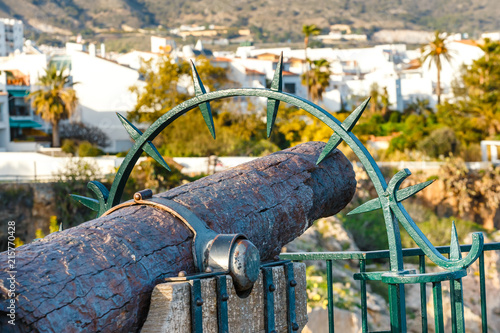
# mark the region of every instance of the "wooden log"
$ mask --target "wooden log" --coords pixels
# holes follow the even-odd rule
[[[0,253],[0,322],[3,331],[24,332],[134,332],[139,330],[145,320],[153,287],[169,276],[175,276],[182,270],[191,273],[195,272],[191,250],[192,234],[179,220],[168,213],[149,206],[130,206],[70,229],[47,236],[43,240],[20,247],[16,252],[16,326],[7,324],[9,281],[7,252]],[[185,205],[208,224],[215,231],[223,233],[243,233],[259,250],[262,261],[274,258],[284,245],[300,235],[318,218],[336,214],[350,201],[355,192],[356,182],[351,164],[340,151],[336,150],[317,167],[315,163],[325,143],[312,142],[300,145],[179,187],[158,195]]]

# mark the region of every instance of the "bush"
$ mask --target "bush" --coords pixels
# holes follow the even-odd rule
[[[447,157],[451,155],[458,155],[460,148],[460,143],[456,136],[454,131],[448,127],[443,127],[434,130],[418,144],[418,150],[425,152],[428,156],[433,158],[437,158],[441,156]]]
[[[391,123],[399,123],[401,120],[401,113],[397,111],[395,111],[391,112],[388,122],[389,121]]]
[[[58,223],[62,223],[67,228],[71,227],[90,220],[96,217],[97,213],[76,202],[68,195],[75,194],[94,197],[87,188],[87,183],[91,180],[98,180],[99,169],[96,165],[78,158],[72,158],[64,167],[58,177],[57,182],[52,183],[56,203],[56,217],[51,217],[51,232],[58,228]],[[108,188],[110,184],[105,184]]]
[[[75,155],[77,147],[74,141],[69,139],[65,139],[64,141],[63,139],[63,143],[61,147],[62,151],[69,154],[74,155]]]
[[[98,156],[103,154],[103,151],[96,146],[91,143],[87,141],[83,141],[78,147],[78,156],[83,157],[93,157]]]
[[[61,139],[70,139],[78,141],[87,141],[93,144],[103,148],[109,146],[110,141],[108,135],[101,130],[97,127],[83,124],[84,123],[68,123],[60,125],[60,133]]]

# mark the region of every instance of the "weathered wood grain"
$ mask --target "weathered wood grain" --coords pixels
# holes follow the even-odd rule
[[[16,326],[7,328],[22,332],[137,332],[145,320],[153,287],[167,276],[174,276],[181,270],[194,273],[191,250],[191,233],[175,218],[166,212],[147,206],[131,206],[59,233],[49,235],[41,241],[19,247],[16,256],[17,271],[16,282],[17,293]],[[244,233],[257,247],[263,260],[271,259],[278,254],[283,246],[301,234],[318,218],[335,214],[350,201],[355,191],[356,182],[351,164],[340,151],[336,150],[318,167],[315,163],[323,147],[324,143],[307,143],[276,153],[229,170],[174,189],[158,195],[176,201],[188,207],[218,233]],[[6,332],[7,276],[7,252],[0,253],[0,323]]]
[[[153,291],[147,319],[142,328],[141,333],[191,333],[191,319],[190,306],[192,281],[187,282],[177,282],[163,283],[156,286]],[[230,332],[253,333],[265,333],[264,300],[264,294],[263,281],[261,272],[250,294],[245,298],[240,298],[236,293],[230,275],[227,279],[228,287],[228,326]],[[288,333],[287,312],[286,278],[283,265],[272,267],[273,279],[276,289],[274,293],[274,305],[276,332],[281,333]],[[216,283],[215,278],[201,280],[201,293],[203,301],[203,325],[204,333],[218,333]],[[296,321],[299,326],[298,332],[302,331],[307,322],[306,268],[304,263],[294,263],[294,278],[297,283],[295,290],[295,307]]]

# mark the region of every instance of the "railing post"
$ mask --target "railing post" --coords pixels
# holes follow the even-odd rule
[[[362,325],[362,331],[363,333],[367,333],[368,331],[367,307],[366,286],[366,280],[362,279],[361,281],[360,279],[361,299],[361,303]],[[360,273],[365,273],[366,271],[366,260],[361,258],[360,263]]]
[[[433,282],[433,294],[434,306],[435,328],[435,333],[444,333],[444,321],[443,314],[442,297],[442,293],[441,282]]]
[[[464,320],[463,292],[462,283],[462,279],[457,279],[455,280],[450,280],[450,298],[452,318],[452,333],[465,333]]]
[[[485,272],[484,251],[480,254],[479,261],[479,270],[480,284],[481,306],[482,327],[482,331],[483,333],[487,333],[488,331],[487,314],[486,297],[485,274]]]
[[[332,260],[327,260],[327,273],[328,295],[328,321],[329,333],[334,333],[334,310],[333,291],[333,287],[332,266]]]
[[[396,333],[402,333],[406,332],[405,299],[405,292],[403,284],[388,284],[389,292],[390,317],[391,325],[391,332]]]
[[[426,283],[421,283],[420,286],[421,308],[421,315],[422,333],[426,333],[428,332],[427,311],[427,304],[426,287]],[[424,275],[426,270],[425,265],[425,256],[420,254],[419,259],[419,273]]]

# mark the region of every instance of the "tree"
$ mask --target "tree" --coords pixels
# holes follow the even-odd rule
[[[217,140],[212,139],[201,113],[196,110],[178,118],[165,130],[161,132],[155,140],[155,144],[163,155],[170,156],[209,156],[214,154],[221,155],[240,155],[253,156],[273,152],[287,147],[278,128],[280,121],[276,123],[277,128],[271,136],[271,144],[266,137],[266,124],[262,120],[262,115],[257,112],[248,112],[248,110],[240,110],[242,104],[226,99],[210,102],[217,136]],[[133,86],[132,91],[137,93],[137,103],[134,109],[128,113],[127,119],[140,123],[150,124],[175,106],[187,100],[192,97],[190,93],[178,88],[178,81],[186,82],[191,74],[188,64],[182,60],[175,62],[168,56],[158,61],[156,65],[151,62],[146,62],[140,70],[141,75],[145,78],[146,85],[141,88]],[[206,89],[212,91],[220,89],[231,82],[227,78],[226,69],[214,66],[205,58],[196,58],[196,65],[198,73]],[[253,111],[253,105],[248,102],[248,109]]]
[[[78,99],[75,91],[72,87],[75,83],[71,82],[69,74],[65,74],[66,70],[64,66],[59,70],[53,65],[45,70],[45,75],[40,78],[38,83],[41,88],[27,95],[27,99],[32,99],[33,107],[35,112],[40,115],[43,120],[51,123],[52,127],[52,147],[60,147],[59,125],[60,121],[67,119],[74,113],[78,104]]]
[[[307,85],[308,89],[308,96],[316,103],[321,100],[324,92],[329,85],[329,81],[331,73],[329,68],[330,64],[327,60],[323,59],[318,59],[320,60],[310,61],[311,69],[305,73],[302,78],[302,83]]]
[[[438,31],[435,31],[434,39],[423,49],[421,62],[423,63],[429,59],[429,69],[434,63],[437,70],[437,82],[436,93],[438,101],[437,102],[439,105],[441,102],[441,77],[440,77],[442,66],[442,58],[449,62],[451,61],[451,54],[450,50],[446,46],[446,40],[447,36],[441,37],[442,34]]]
[[[476,125],[482,128],[487,132],[489,136],[493,137],[500,132],[500,89],[499,85],[500,79],[500,43],[491,41],[487,38],[481,48],[484,52],[484,56],[473,62],[472,66],[467,70],[463,78],[467,93],[468,98],[464,102],[464,109],[469,111],[475,119]]]
[[[476,60],[469,66],[465,68],[462,78],[463,82],[455,103],[446,103],[439,106],[437,115],[439,121],[454,129],[456,134],[465,145],[475,143],[488,137],[495,138],[500,132],[500,87],[497,82],[500,82],[500,43],[491,41],[487,39],[481,47],[484,52],[484,56]]]
[[[305,53],[306,69],[306,79],[308,95],[308,99],[310,98],[310,94],[309,77],[308,79],[309,71],[308,62],[309,60],[307,54],[307,50],[309,42],[309,38],[310,36],[319,35],[320,31],[320,29],[314,24],[310,25],[303,25],[303,29],[302,30],[305,36],[304,39],[304,49]]]
[[[379,88],[378,84],[375,81],[370,87],[370,94],[371,98],[370,105],[370,112],[372,115],[375,114],[380,107],[379,100],[380,95]]]

